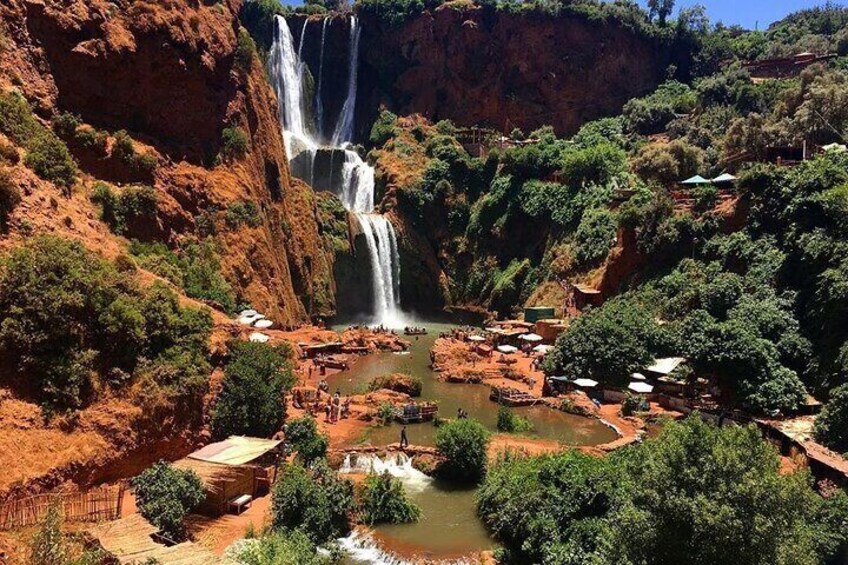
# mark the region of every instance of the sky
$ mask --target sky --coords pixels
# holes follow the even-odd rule
[[[825,0],[677,0],[675,4],[675,13],[682,7],[701,4],[706,7],[708,15],[713,23],[721,21],[727,25],[738,24],[748,29],[755,29],[758,23],[760,31],[767,28],[769,24],[782,18],[791,13],[802,9],[809,8],[824,4]],[[835,4],[848,6],[848,0],[837,0]],[[642,5],[646,5],[646,0],[638,0]]]

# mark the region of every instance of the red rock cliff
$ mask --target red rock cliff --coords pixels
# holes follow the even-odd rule
[[[195,233],[195,218],[204,211],[224,208],[236,201],[253,201],[260,210],[260,226],[218,230],[224,274],[243,298],[282,323],[301,321],[313,314],[332,313],[332,257],[324,251],[318,229],[315,202],[308,187],[291,179],[279,125],[277,103],[256,56],[246,70],[235,65],[240,0],[213,3],[194,0],[87,0],[7,0],[0,4],[3,38],[0,50],[0,88],[18,87],[41,115],[47,118],[62,110],[76,113],[88,124],[110,131],[124,129],[156,153],[159,163],[152,181],[159,195],[158,227],[150,232],[172,244]],[[211,165],[220,148],[221,131],[235,125],[249,134],[248,154],[230,162]],[[85,172],[102,179],[102,170],[86,170],[84,159],[79,159]],[[86,191],[93,179],[85,175],[78,191]],[[317,305],[311,297],[317,293],[325,299]]]

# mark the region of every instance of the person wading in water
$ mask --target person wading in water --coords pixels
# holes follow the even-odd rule
[[[407,436],[406,428],[405,424],[401,429],[400,436],[400,447],[401,449],[405,449],[409,444]]]

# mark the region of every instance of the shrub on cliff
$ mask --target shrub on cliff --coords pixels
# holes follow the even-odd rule
[[[256,53],[256,44],[248,31],[241,27],[238,32],[237,46],[234,57],[237,68],[247,73],[251,68],[254,57]]]
[[[281,468],[272,493],[271,517],[273,530],[289,534],[299,530],[308,536],[313,543],[320,544],[334,540],[345,535],[350,529],[349,517],[354,507],[353,486],[349,480],[342,479],[322,460],[318,460],[309,470],[298,463],[288,464]]]
[[[439,452],[445,459],[438,472],[447,478],[465,482],[477,483],[485,474],[487,462],[487,452],[490,435],[484,426],[475,420],[471,419],[457,419],[446,423],[439,427],[436,436],[436,445]]]
[[[21,201],[21,197],[20,192],[8,169],[0,168],[0,233],[5,232],[7,228],[8,217]]]
[[[221,136],[221,155],[226,159],[232,159],[244,156],[247,152],[249,148],[249,140],[247,134],[240,128],[236,126],[232,126],[223,129]]]
[[[4,259],[0,275],[0,356],[12,372],[17,373],[19,384],[47,407],[60,410],[80,407],[91,397],[95,383],[120,387],[135,370],[140,359],[154,360],[173,348],[202,352],[211,326],[209,314],[180,307],[173,292],[158,284],[143,292],[131,275],[119,273],[112,264],[89,252],[79,243],[51,236],[41,236],[30,240],[10,252]]]
[[[203,501],[205,496],[201,479],[192,471],[178,469],[163,461],[159,461],[132,480],[136,502],[140,513],[157,528],[166,538],[176,541],[180,541],[185,538],[184,520],[186,515]]]
[[[397,115],[383,108],[371,128],[369,139],[376,146],[381,146],[394,136],[396,132]]]
[[[221,390],[217,397],[211,420],[213,434],[218,438],[225,438],[231,435],[270,437],[281,427],[286,412],[284,394],[295,383],[290,360],[292,350],[287,346],[271,346],[267,344],[237,341],[230,344],[230,360],[226,367]]]
[[[287,422],[285,429],[285,436],[286,440],[297,454],[299,459],[305,464],[309,464],[325,456],[328,445],[328,438],[318,432],[317,426],[314,418],[307,416],[306,416]]]
[[[604,259],[615,244],[618,224],[615,214],[603,208],[596,208],[585,211],[575,234],[575,254],[578,261],[584,265],[593,265]]]
[[[41,178],[53,182],[67,191],[76,181],[78,169],[65,143],[50,132],[37,136],[27,144],[27,154],[24,162],[30,168]]]
[[[364,483],[360,495],[360,515],[365,523],[372,525],[382,523],[398,524],[418,521],[421,512],[420,508],[408,499],[402,482],[385,471],[381,474],[369,474]]]
[[[156,220],[158,196],[155,190],[148,186],[130,186],[117,193],[107,184],[103,182],[96,182],[91,195],[91,200],[101,207],[101,218],[116,234],[125,235],[130,224],[152,222]]]
[[[425,8],[425,4],[424,0],[357,0],[356,5],[358,10],[364,13],[372,14],[376,18],[383,21],[391,26],[398,26],[404,23],[406,20],[422,13]],[[441,2],[433,2],[437,5]]]
[[[258,208],[254,202],[250,201],[236,201],[228,206],[225,216],[225,221],[228,227],[232,229],[238,229],[242,224],[246,224],[251,227],[256,227],[260,225],[261,221]]]

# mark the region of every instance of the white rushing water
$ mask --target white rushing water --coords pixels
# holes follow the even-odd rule
[[[340,182],[331,189],[341,200],[345,208],[355,215],[367,245],[369,263],[372,273],[372,292],[374,299],[374,311],[370,313],[369,323],[396,328],[404,326],[400,303],[399,273],[400,267],[396,233],[393,226],[384,216],[374,213],[374,170],[349,146],[352,141],[358,80],[359,41],[361,29],[356,18],[352,16],[351,21],[349,45],[347,94],[329,148],[342,151],[345,157],[341,167]],[[302,58],[302,53],[307,27],[305,19],[297,51],[288,24],[282,16],[276,16],[274,43],[268,58],[273,85],[280,102],[282,123],[286,148],[295,175],[314,184],[316,156],[320,145],[312,133],[317,132],[320,139],[324,118],[321,97],[323,77],[324,47],[327,19],[322,24],[318,83],[315,106],[316,124],[310,123],[305,110],[304,78],[305,68]],[[331,153],[330,178],[333,179],[333,158]]]
[[[318,79],[315,100],[315,113],[316,129],[319,139],[323,134],[323,130],[324,124],[322,95],[323,89],[323,71],[326,33],[329,18],[323,18],[320,43]]]
[[[340,474],[364,474],[373,473],[380,474],[387,472],[392,476],[401,480],[408,490],[421,491],[432,485],[433,479],[413,466],[411,457],[403,453],[387,454],[383,459],[374,454],[365,454],[355,453],[346,455],[345,459],[339,470]]]
[[[361,29],[355,16],[351,16],[351,21],[349,45],[348,86],[346,98],[333,136],[333,145],[337,146],[347,142],[351,142],[353,137],[353,129],[358,81],[358,64],[359,44]]]

